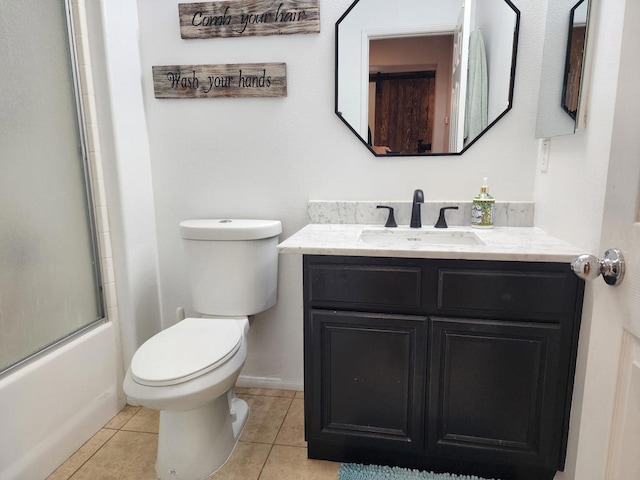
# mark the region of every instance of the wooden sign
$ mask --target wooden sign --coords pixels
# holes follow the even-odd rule
[[[320,21],[318,0],[228,0],[224,1],[195,3],[179,3],[179,13],[181,37],[185,39],[223,37],[256,36],[304,33],[318,33],[320,29]]]
[[[152,66],[153,74],[155,98],[203,98],[226,97],[286,97],[286,63],[266,63],[259,64],[192,65],[172,66]]]

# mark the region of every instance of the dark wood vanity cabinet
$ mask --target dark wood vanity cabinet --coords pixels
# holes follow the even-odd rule
[[[339,461],[394,465],[512,479],[551,479],[564,465],[572,387],[584,284],[573,275],[568,264],[554,263],[477,261],[304,255],[305,379],[305,427],[309,457]]]
[[[318,416],[313,423],[312,430],[317,437],[332,442],[356,445],[361,448],[377,448],[399,452],[421,452],[424,445],[424,398],[426,372],[426,317],[314,310],[310,312],[313,341],[311,356],[312,378],[316,379],[321,395],[316,404]]]

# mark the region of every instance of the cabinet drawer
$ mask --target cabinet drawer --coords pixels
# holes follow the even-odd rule
[[[396,266],[380,264],[357,265],[358,264],[311,264],[308,269],[306,280],[309,284],[308,299],[312,305],[349,306],[359,307],[367,305],[378,308],[387,307],[416,309],[421,306],[422,276],[422,268],[418,266]]]
[[[474,315],[498,315],[503,318],[507,317],[520,316],[527,319],[540,319],[555,320],[576,306],[570,299],[575,298],[575,282],[569,283],[567,274],[562,272],[544,271],[522,271],[462,269],[439,268],[438,277],[438,311]]]

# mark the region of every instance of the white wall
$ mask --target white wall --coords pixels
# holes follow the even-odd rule
[[[572,135],[553,137],[551,143],[549,169],[546,173],[537,169],[534,196],[536,203],[536,224],[547,231],[583,248],[590,253],[598,254],[599,245],[606,184],[609,152],[611,147],[612,125],[614,110],[621,37],[621,28],[625,0],[613,0],[603,7],[603,2],[593,0],[593,23],[590,27],[589,48],[593,48],[593,66],[590,79],[591,89],[587,102],[588,114],[587,128]]]
[[[158,279],[156,230],[147,130],[140,79],[140,60],[138,54],[138,22],[135,4],[126,0],[93,0],[87,7],[92,23],[93,40],[91,54],[94,59],[94,76],[102,162],[106,187],[106,192],[118,303],[118,312],[125,369],[137,347],[161,328]]]
[[[308,199],[375,200],[409,200],[415,188],[423,188],[427,200],[468,200],[477,193],[483,176],[489,177],[492,193],[501,200],[532,200],[538,147],[533,134],[542,45],[538,34],[545,16],[537,2],[517,2],[523,17],[514,102],[514,108],[464,155],[433,158],[375,158],[334,114],[334,84],[335,24],[352,0],[321,1],[321,34],[190,40],[180,39],[176,0],[138,0],[143,91],[151,159],[160,268],[163,326],[172,325],[176,306],[185,306],[190,314],[186,273],[178,222],[190,217],[258,217],[283,220],[283,240],[307,223],[306,207]],[[280,285],[278,306],[256,317],[249,334],[249,357],[243,372],[244,380],[302,387],[302,331],[301,258],[290,255],[280,256]],[[245,62],[287,62],[288,94],[287,98],[225,99],[154,99],[151,71],[153,64],[216,64]],[[122,71],[122,81],[135,82]]]
[[[626,0],[613,0],[605,2],[591,0],[593,4],[590,20],[588,48],[593,49],[590,92],[587,103],[588,113],[587,128],[573,135],[554,137],[551,141],[549,172],[537,172],[534,196],[536,203],[536,225],[555,235],[583,248],[585,252],[601,256],[605,249],[616,245],[600,245],[609,160],[610,155],[622,27]],[[604,473],[608,443],[610,415],[613,407],[613,393],[616,379],[617,361],[616,350],[620,348],[620,331],[609,316],[594,315],[594,290],[608,288],[598,279],[587,285],[581,330],[575,381],[566,472],[557,479],[602,480]]]

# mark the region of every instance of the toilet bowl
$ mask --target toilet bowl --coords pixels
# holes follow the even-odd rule
[[[221,467],[231,454],[248,416],[248,404],[234,395],[233,389],[247,356],[246,336],[249,326],[248,316],[267,310],[275,304],[277,289],[277,237],[282,232],[281,222],[272,220],[195,219],[181,222],[180,230],[185,243],[190,282],[192,307],[203,317],[185,319],[150,338],[135,353],[125,377],[123,388],[131,403],[159,410],[160,418],[156,472],[161,480],[199,480],[207,477]]]
[[[248,416],[248,405],[233,394],[233,388],[246,358],[246,332],[248,328],[248,318],[187,318],[161,332],[144,343],[135,354],[124,379],[124,389],[129,398],[146,407],[160,410],[160,419],[156,470],[160,480],[179,479],[193,480],[205,478],[222,466],[231,454]]]

